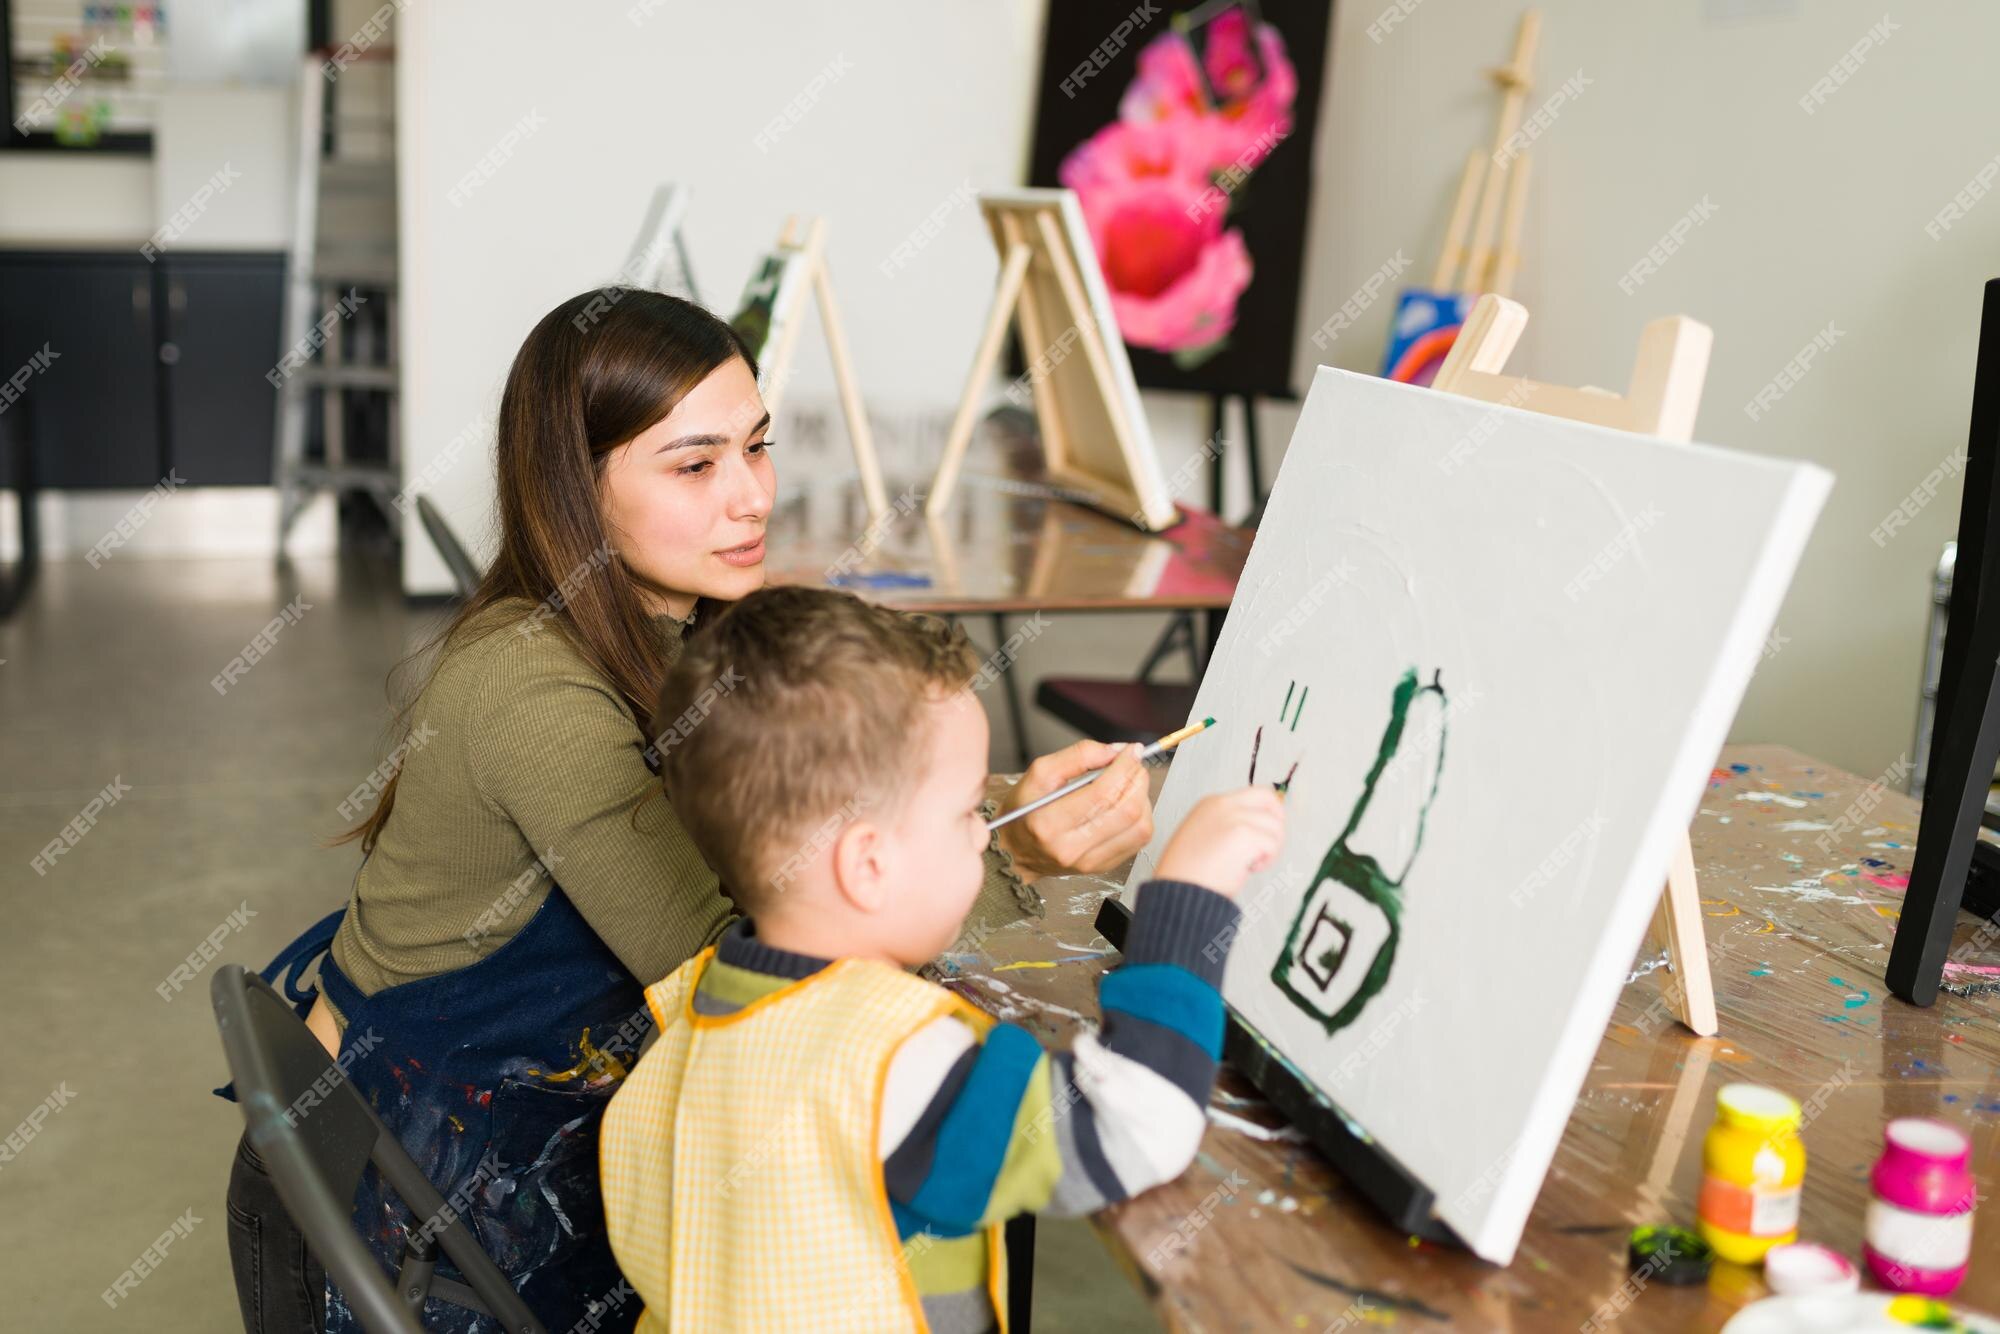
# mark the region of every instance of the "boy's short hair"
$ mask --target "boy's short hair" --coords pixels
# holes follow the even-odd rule
[[[900,613],[833,589],[783,586],[757,590],[687,636],[663,683],[655,720],[661,732],[661,779],[677,817],[742,911],[753,914],[785,889],[795,872],[864,809],[895,805],[914,783],[926,738],[925,702],[967,687],[979,665],[962,629],[933,617]]]

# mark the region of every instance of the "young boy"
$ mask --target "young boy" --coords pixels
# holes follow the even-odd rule
[[[1217,984],[1239,914],[1232,896],[1282,845],[1283,807],[1269,786],[1212,797],[1193,808],[1140,893],[1123,965],[1102,980],[1103,1027],[1058,1054],[909,971],[953,945],[981,884],[988,724],[968,685],[979,666],[962,633],[828,590],[772,587],[750,595],[689,640],[665,683],[657,718],[678,718],[707,692],[707,712],[662,759],[671,807],[747,916],[712,947],[646,992],[660,1035],[608,1107],[599,1155],[613,1252],[646,1306],[640,1330],[810,1329],[980,1331],[1002,1325],[1006,1287],[1000,1224],[1020,1212],[1086,1213],[1180,1175],[1198,1148],[1224,1025]]]

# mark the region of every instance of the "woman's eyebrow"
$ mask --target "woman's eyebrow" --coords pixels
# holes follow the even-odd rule
[[[708,448],[726,445],[730,442],[728,437],[718,433],[704,433],[679,438],[659,446],[656,453],[685,448]],[[771,424],[771,414],[767,411],[751,429],[750,433],[751,437]]]

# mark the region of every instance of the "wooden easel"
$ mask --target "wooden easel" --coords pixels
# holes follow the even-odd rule
[[[825,218],[788,215],[777,245],[777,253],[797,253],[814,295],[865,502],[871,516],[887,515],[891,507],[886,491],[865,408],[851,364],[825,257]],[[797,311],[780,323],[777,345],[768,352],[760,369],[765,373],[765,407],[775,420],[789,376],[791,359],[803,320]]]
[[[1157,472],[1157,458],[1149,458],[1150,437],[1142,438],[1135,387],[1129,397],[1114,367],[1099,306],[1092,302],[1070,244],[1081,231],[1080,214],[1066,224],[1055,191],[1026,191],[981,197],[981,205],[1003,258],[998,284],[926,504],[926,513],[935,518],[947,513],[974,426],[1010,327],[1017,318],[1049,480],[1093,493],[1106,508],[1153,532],[1171,525],[1179,516],[1160,486],[1143,495],[1140,479]],[[1101,449],[1104,443],[1088,418],[1098,419],[1124,470],[1123,479],[1091,466],[1084,435]],[[1081,374],[1070,363],[1079,357],[1084,368]],[[1116,354],[1124,361],[1122,342]]]
[[[1499,156],[1519,128],[1527,96],[1533,87],[1532,65],[1539,35],[1540,12],[1531,8],[1522,14],[1510,63],[1488,71],[1503,95],[1493,148],[1486,161],[1491,163],[1480,191],[1477,217],[1459,291],[1509,294],[1518,263],[1518,231],[1524,209],[1529,162],[1525,154],[1516,155],[1511,165]],[[1506,224],[1497,251],[1492,242],[1494,224],[1500,215],[1503,190],[1506,198]],[[1475,159],[1467,161],[1468,178],[1461,184],[1461,202],[1454,205],[1454,224],[1470,194],[1468,187]],[[1447,253],[1452,249],[1452,238],[1448,238]]]
[[[1503,296],[1482,295],[1433,381],[1433,388],[1483,401],[1503,403],[1544,414],[1684,442],[1691,440],[1713,342],[1712,329],[1684,315],[1656,319],[1643,328],[1627,391],[1622,395],[1588,386],[1579,388],[1542,383],[1500,373],[1529,319],[1525,307]],[[1718,1028],[1697,880],[1689,839],[1684,833],[1675,847],[1666,886],[1652,929],[1653,940],[1664,940],[1676,980],[1672,993],[1680,1022],[1699,1036],[1713,1036]]]
[[[1410,287],[1401,294],[1381,372],[1386,378],[1424,384],[1423,373],[1436,365],[1462,326],[1460,315],[1478,294],[1510,295],[1520,267],[1520,235],[1525,213],[1530,160],[1526,153],[1503,156],[1522,119],[1524,104],[1533,86],[1533,60],[1539,37],[1540,12],[1532,8],[1523,12],[1509,63],[1486,71],[1502,97],[1491,150],[1470,149],[1454,196],[1443,242],[1427,287]],[[1493,227],[1501,219],[1504,194],[1504,218],[1496,248]]]

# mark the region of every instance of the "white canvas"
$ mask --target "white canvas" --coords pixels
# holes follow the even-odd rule
[[[1277,864],[1249,881],[1224,987],[1230,1005],[1437,1195],[1439,1214],[1481,1257],[1508,1262],[1662,890],[1672,844],[1687,828],[1832,478],[1815,467],[1611,431],[1321,367],[1307,400],[1193,712],[1218,722],[1178,751],[1158,805],[1155,840],[1137,860],[1128,892],[1147,878],[1162,846],[1195,799],[1246,782],[1255,743],[1257,780],[1289,782],[1287,843]],[[1361,809],[1365,780],[1380,759],[1399,693],[1404,728]],[[1391,936],[1395,947],[1378,990],[1364,984]]]

